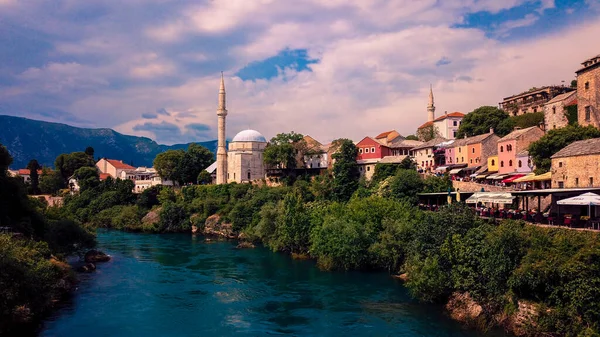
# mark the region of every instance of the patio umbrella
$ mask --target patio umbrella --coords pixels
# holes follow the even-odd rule
[[[573,197],[557,201],[557,204],[562,205],[575,205],[588,206],[588,214],[592,215],[591,214],[591,206],[600,206],[600,195],[594,193],[588,192],[575,197]]]

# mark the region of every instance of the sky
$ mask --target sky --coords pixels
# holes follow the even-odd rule
[[[426,121],[429,86],[433,87],[437,115],[457,111],[467,113],[482,105],[496,105],[504,98],[536,86],[569,84],[583,61],[600,53],[600,0],[297,0],[56,0],[50,1],[0,0],[0,113],[84,127],[109,127],[123,133],[149,137],[160,143],[169,144],[217,139],[216,109],[221,70],[224,74],[227,93],[227,138],[247,128],[258,130],[268,139],[283,131],[307,134],[324,143],[339,138],[359,139],[393,129],[406,136]]]

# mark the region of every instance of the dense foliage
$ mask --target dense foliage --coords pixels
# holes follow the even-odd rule
[[[488,133],[491,128],[493,128],[495,133],[500,136],[506,135],[513,130],[514,126],[508,114],[502,110],[492,106],[482,106],[467,114],[463,119],[459,127],[456,137],[457,139],[462,138],[466,135],[470,137],[482,134]]]
[[[182,185],[187,184],[193,184],[197,183],[198,178],[201,172],[205,170],[214,160],[214,156],[206,147],[193,143],[188,146],[187,150],[168,150],[157,155],[153,163],[154,167],[162,178],[177,182]]]
[[[69,266],[61,260],[66,255],[75,253],[95,245],[94,235],[74,221],[59,217],[55,209],[48,208],[44,201],[28,196],[26,187],[21,178],[8,177],[6,169],[12,160],[5,147],[0,144],[0,226],[5,234],[0,234],[0,334],[14,332],[14,323],[26,321],[37,318],[52,306],[55,300],[63,294],[68,292],[72,277]],[[34,169],[37,163],[32,163],[31,168]]]
[[[435,126],[432,122],[432,124],[419,128],[416,132],[416,136],[417,140],[424,142],[426,142],[441,136],[441,134],[437,126]]]
[[[537,141],[533,143],[529,146],[529,153],[536,167],[536,173],[539,174],[544,173],[549,171],[551,167],[551,156],[568,145],[576,141],[600,137],[600,130],[592,126],[583,127],[576,125],[569,125],[565,127],[557,129],[550,130],[542,137]]]

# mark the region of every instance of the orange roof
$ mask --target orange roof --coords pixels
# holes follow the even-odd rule
[[[23,175],[30,175],[30,170],[28,169],[19,169],[18,172],[18,174],[22,176]],[[42,170],[38,170],[38,175],[41,175],[42,174]]]
[[[102,180],[106,180],[109,177],[111,177],[110,174],[106,173],[100,173],[99,176],[99,180],[104,181]]]
[[[390,133],[394,132],[394,130],[392,130],[390,131],[384,132],[375,137],[375,139],[379,139],[387,137]]]
[[[419,127],[417,128],[420,129],[433,125],[433,122],[429,121],[425,123]]]
[[[445,114],[433,120],[436,121],[442,120],[448,117],[461,117],[461,118],[465,116],[466,115],[460,112],[451,112],[453,113]]]
[[[112,165],[117,169],[123,169],[125,170],[130,169],[134,169],[136,168],[124,163],[120,160],[108,159],[105,160]]]

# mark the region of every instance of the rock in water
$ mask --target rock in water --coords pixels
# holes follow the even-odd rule
[[[96,267],[94,263],[86,263],[86,264],[81,266],[76,270],[80,272],[84,272],[88,273],[93,271],[96,270]]]
[[[85,254],[85,258],[84,259],[86,263],[90,263],[105,262],[110,261],[110,256],[100,251],[96,250],[90,250]]]
[[[240,242],[236,247],[237,249],[254,248],[255,248],[255,245],[250,242],[244,241],[242,242]]]

